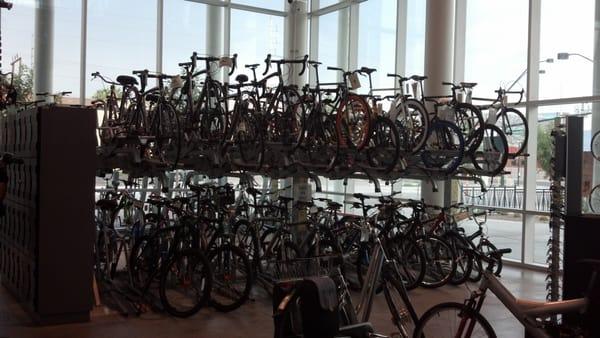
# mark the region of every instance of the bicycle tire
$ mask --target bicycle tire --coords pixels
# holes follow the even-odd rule
[[[246,220],[242,219],[237,221],[233,226],[233,230],[235,241],[235,245],[243,250],[252,263],[254,269],[257,269],[260,261],[260,247],[258,235],[255,230],[251,223]]]
[[[481,253],[488,257],[488,252],[493,252],[497,251],[497,247],[486,239],[485,239],[477,246],[477,250]],[[499,276],[501,272],[503,267],[502,258],[501,258],[497,260],[496,261],[494,269],[494,275]],[[488,248],[485,250],[484,252],[484,248]]]
[[[414,289],[420,285],[425,275],[426,269],[426,259],[424,254],[420,247],[412,240],[400,233],[393,238],[393,246],[390,251],[399,266],[402,279],[407,290],[411,290]]]
[[[423,279],[420,285],[426,288],[438,288],[448,283],[456,270],[456,260],[451,247],[447,242],[437,235],[426,235],[420,237],[417,239],[425,255],[427,263],[427,268]]]
[[[471,155],[471,160],[475,168],[483,171],[488,175],[495,176],[501,173],[507,164],[509,152],[508,143],[504,134],[496,125],[487,124],[484,128],[484,134],[483,139],[480,145],[483,149],[478,149],[473,153]]]
[[[413,154],[415,154],[421,150],[425,144],[427,138],[429,125],[430,122],[428,113],[426,109],[420,101],[413,99],[407,99],[401,104],[408,109],[407,116],[404,121],[398,114],[395,122],[403,127],[408,137],[408,141],[404,150]],[[406,120],[410,118],[410,122]]]
[[[368,144],[370,132],[372,111],[366,101],[361,96],[354,94],[348,94],[345,100],[340,103],[337,110],[336,119],[336,127],[338,134],[338,138],[346,147],[350,146],[360,151]],[[345,110],[350,107],[351,111]],[[349,116],[351,114],[354,116]]]
[[[144,290],[151,282],[147,279],[152,276],[154,271],[159,267],[160,257],[158,245],[153,236],[142,236],[136,241],[131,250],[129,258],[129,276],[131,284],[135,289]]]
[[[445,174],[450,174],[454,172],[462,162],[465,152],[465,146],[463,134],[457,126],[450,122],[438,119],[434,123],[430,124],[429,133],[427,140],[421,152],[421,159],[427,168],[436,168],[442,170]],[[450,151],[457,154],[443,154]]]
[[[256,171],[263,167],[264,153],[264,140],[255,119],[247,115],[244,115],[241,120],[242,122],[238,121],[238,124],[244,123],[245,127],[240,128],[243,130],[238,130],[234,136],[241,158],[245,165],[254,166]]]
[[[516,151],[509,153],[513,156],[518,156],[522,154],[526,148],[529,134],[529,128],[526,117],[518,110],[514,108],[507,108],[505,107],[498,112],[496,116],[496,121],[495,125],[500,128],[506,137],[509,145],[509,152],[511,148],[516,148]],[[513,136],[517,130],[516,136],[513,143]],[[516,126],[519,128],[514,128]]]
[[[208,254],[208,259],[211,265],[212,281],[210,305],[220,312],[230,312],[242,306],[248,299],[252,288],[253,280],[252,266],[244,251],[240,248],[228,244],[217,247]],[[230,283],[231,278],[236,279],[236,276],[242,276],[242,287],[241,291],[230,285],[225,286],[225,293],[219,286]],[[229,265],[232,261],[233,256],[236,256],[237,263],[235,263],[234,271],[231,271],[231,267],[226,267],[222,264]],[[223,298],[229,298],[232,300],[230,303],[222,302]],[[220,290],[223,297],[216,297]],[[237,268],[242,268],[238,272]]]
[[[454,106],[455,116],[455,123],[459,128],[463,134],[466,154],[472,154],[481,144],[483,137],[483,129],[485,124],[481,110],[469,103],[460,102]],[[460,128],[464,126],[464,129]]]
[[[169,262],[164,266],[160,276],[159,293],[161,303],[166,311],[171,315],[182,318],[189,317],[197,313],[210,299],[212,284],[212,272],[210,268],[210,264],[206,256],[198,250],[184,250],[175,254]],[[177,301],[175,292],[170,292],[172,284],[170,283],[170,273],[176,272],[180,272],[182,267],[186,270],[190,270],[189,265],[195,272],[199,263],[200,265],[199,274],[201,279],[194,281],[189,281],[185,279],[190,277],[186,271],[182,281],[184,289],[191,288],[185,284],[192,283],[196,285],[190,287],[196,290],[198,294],[185,299],[191,304],[187,307],[179,307],[174,303]],[[181,280],[181,276],[176,276],[176,279]],[[200,286],[200,291],[197,287]]]
[[[456,265],[456,269],[449,282],[451,285],[460,285],[467,281],[473,268],[473,256],[471,253],[469,245],[463,237],[454,232],[446,232],[443,236],[451,246],[455,254]]]
[[[589,196],[588,197],[588,203],[591,211],[596,214],[600,213],[600,184],[594,187],[590,192]]]
[[[410,336],[417,324],[419,319],[411,302],[406,289],[401,280],[390,271],[385,271],[384,276],[383,291],[386,302],[392,316],[392,321],[401,334],[401,336],[410,337]]]
[[[372,122],[372,126],[370,128],[369,145],[366,149],[366,152],[369,165],[383,171],[383,173],[389,173],[397,165],[400,154],[400,138],[398,130],[396,126],[391,120],[379,116]]]
[[[493,338],[497,337],[492,327],[484,316],[470,308],[466,307],[465,304],[450,302],[438,304],[426,311],[420,319],[414,331],[413,337],[444,337],[444,333],[448,337],[463,337],[462,331],[459,336],[452,330],[460,326],[459,322],[466,316],[466,320],[475,320],[472,333],[479,332],[484,335],[470,335],[470,337],[489,337]],[[442,319],[438,325],[434,325],[433,321],[438,318]],[[460,320],[452,322],[453,318],[457,318]],[[456,311],[456,316],[452,315],[452,311]],[[445,312],[449,312],[447,315],[441,316]]]

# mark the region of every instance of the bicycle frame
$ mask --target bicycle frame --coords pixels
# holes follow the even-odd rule
[[[580,298],[569,300],[550,302],[544,302],[527,300],[515,297],[499,280],[488,267],[484,272],[483,279],[477,291],[473,292],[470,298],[466,303],[468,307],[473,308],[476,312],[480,312],[485,299],[487,290],[491,291],[525,328],[528,334],[535,338],[551,338],[544,329],[538,326],[536,318],[546,318],[554,315],[578,312],[583,312],[587,307],[589,302],[587,298]],[[466,328],[467,332],[466,337],[470,337],[475,322],[468,323],[469,317],[465,316],[462,320],[459,327],[459,331],[461,337],[464,335],[460,332]]]

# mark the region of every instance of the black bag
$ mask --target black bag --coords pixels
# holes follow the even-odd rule
[[[339,330],[338,303],[335,283],[328,277],[309,278],[293,284],[283,284],[275,285],[273,295],[273,309],[274,313],[278,313],[278,308],[281,302],[285,297],[293,292],[294,296],[286,308],[284,312],[279,315],[274,316],[275,332],[275,338],[289,338],[294,337],[317,338],[333,338],[338,334]]]

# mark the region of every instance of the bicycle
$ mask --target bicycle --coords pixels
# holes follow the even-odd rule
[[[441,303],[426,311],[421,318],[415,330],[414,337],[438,337],[443,333],[447,333],[454,337],[469,337],[473,336],[496,337],[494,330],[488,321],[480,312],[489,289],[523,326],[528,334],[533,337],[540,338],[575,336],[590,337],[597,336],[598,332],[597,325],[580,321],[580,326],[569,327],[565,324],[557,324],[546,319],[557,315],[572,314],[584,314],[588,311],[597,311],[599,305],[597,300],[589,298],[589,295],[597,295],[600,290],[600,284],[597,280],[597,275],[600,268],[600,260],[584,260],[583,262],[594,266],[594,271],[591,278],[586,297],[552,302],[534,301],[517,298],[501,283],[493,272],[495,263],[504,254],[510,253],[512,249],[501,249],[490,253],[487,259],[488,265],[479,286],[464,303]],[[442,321],[437,322],[441,317]]]

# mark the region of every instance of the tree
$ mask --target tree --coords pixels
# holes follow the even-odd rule
[[[553,150],[553,138],[551,134],[552,128],[552,123],[540,123],[538,127],[537,154],[538,162],[543,171],[549,176],[551,171],[552,164]]]
[[[104,88],[97,90],[91,97],[95,100],[106,100],[106,99],[110,93],[110,88]],[[115,89],[115,93],[117,97],[121,97],[122,92],[121,88],[117,87]]]
[[[16,92],[16,102],[25,102],[30,101],[33,97],[33,70],[25,64],[19,63],[19,67],[15,69],[13,75],[6,75],[2,82],[3,90],[14,93],[13,89],[9,89],[11,84]],[[14,103],[14,96],[12,96],[12,100],[8,101]],[[13,94],[7,94],[10,96]]]

